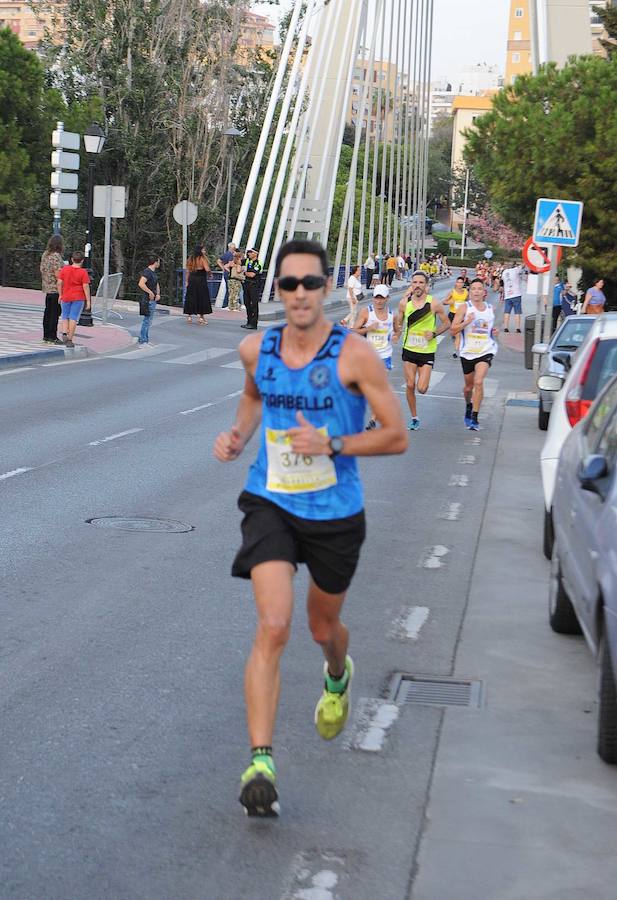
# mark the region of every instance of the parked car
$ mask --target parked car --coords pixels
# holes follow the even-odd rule
[[[533,344],[532,352],[540,355],[539,375],[552,374],[565,378],[568,364],[572,353],[576,352],[586,336],[596,317],[591,315],[567,317],[555,332],[548,344],[544,343]],[[539,390],[538,428],[543,431],[547,430],[554,395],[553,391]]]
[[[541,452],[541,470],[545,507],[543,535],[543,550],[546,557],[551,559],[553,538],[552,499],[560,452],[565,439],[573,428],[587,413],[593,401],[604,386],[617,371],[617,314],[604,314],[597,317],[576,354],[567,361],[566,368],[571,365],[566,377],[555,375],[543,375],[538,378],[538,389],[551,392],[554,396],[546,440]]]
[[[586,417],[571,432],[566,439],[561,453],[553,499],[554,540],[549,593],[549,622],[555,632],[567,634],[582,632],[599,665],[599,703],[597,749],[600,756],[606,763],[617,764],[617,377],[614,377],[597,398]]]

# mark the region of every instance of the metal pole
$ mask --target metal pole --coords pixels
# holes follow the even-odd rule
[[[532,70],[533,76],[538,74],[540,61],[539,44],[539,36],[538,15],[537,0],[529,0],[530,32]]]
[[[434,7],[434,0],[428,0],[430,9],[427,25],[427,35],[426,52],[427,56],[426,65],[425,90],[425,122],[424,129],[425,149],[422,192],[422,228],[421,232],[422,252],[424,258],[426,251],[426,234],[425,223],[427,203],[428,169],[428,159],[430,124],[430,90],[432,63],[433,29]]]
[[[107,295],[108,289],[107,288],[110,270],[110,256],[111,234],[111,217],[112,195],[113,186],[106,186],[105,207],[105,228],[104,251],[103,281],[104,287],[104,294]]]
[[[265,116],[258,144],[233,235],[233,241],[238,247],[241,241],[260,170],[269,135],[270,128],[278,101],[283,80],[287,72],[289,56],[297,24],[303,5],[299,3],[294,5],[289,27]]]
[[[53,217],[53,235],[61,235],[61,209],[55,209]],[[64,125],[62,121],[57,121],[56,130],[61,134],[64,130]],[[61,172],[61,169],[57,168],[56,169],[57,172]],[[61,145],[58,149],[61,150]],[[62,143],[60,140],[60,145]]]
[[[465,194],[464,199],[463,224],[460,259],[463,259],[465,252],[466,230],[467,224],[467,212],[469,185],[470,169],[466,168],[466,173]]]
[[[380,185],[380,205],[378,231],[378,245],[377,252],[382,256],[384,251],[383,242],[383,230],[385,210],[385,188],[387,165],[387,152],[388,122],[390,114],[391,92],[390,84],[392,65],[392,52],[393,32],[392,23],[393,15],[390,15],[390,23],[389,42],[387,62],[387,71],[386,94],[384,113],[384,124],[382,136],[382,161]],[[384,260],[380,258],[380,277],[383,273],[383,268]],[[392,5],[395,0],[391,0]]]
[[[366,217],[366,203],[370,146],[370,126],[372,119],[373,97],[373,74],[376,70],[375,63],[375,52],[378,24],[378,20],[381,14],[381,6],[384,0],[377,0],[377,5],[371,41],[367,77],[369,88],[367,95],[367,112],[364,153],[362,187],[360,217],[358,231],[358,246],[357,255],[358,263],[361,267],[363,263]],[[361,120],[364,115],[364,106],[361,111]]]
[[[552,306],[555,277],[557,273],[558,246],[552,245],[548,250],[548,255],[550,264],[550,268],[548,278],[548,286],[543,334],[543,342],[547,344],[550,340],[553,332],[552,323],[553,319],[552,314]]]
[[[377,104],[375,122],[375,133],[373,157],[371,188],[371,200],[369,220],[369,251],[374,255],[379,250],[375,246],[375,215],[377,172],[379,164],[380,142],[383,138],[384,132],[382,125],[383,73],[386,12],[387,1],[384,0],[382,7],[380,46],[380,58],[379,81],[377,96]]]
[[[93,199],[95,162],[92,158],[89,162],[88,173],[88,196],[86,240],[84,249],[85,261],[85,268],[92,271],[92,241],[93,219]]]
[[[228,170],[228,180],[226,206],[225,229],[225,238],[224,245],[226,251],[228,244],[231,198],[231,191],[233,164],[233,155],[230,148]],[[186,258],[186,250],[183,257],[183,269],[184,267],[184,261]]]

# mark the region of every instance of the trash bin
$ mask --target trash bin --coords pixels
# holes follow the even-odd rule
[[[524,360],[525,368],[529,370],[533,370],[533,358],[532,349],[534,341],[536,314],[531,314],[533,315],[526,316],[524,326]],[[542,337],[545,318],[543,314],[542,319],[542,328],[540,334]]]

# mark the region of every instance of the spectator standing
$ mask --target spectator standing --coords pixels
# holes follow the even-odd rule
[[[562,300],[565,288],[565,286],[559,275],[556,275],[553,290],[552,317],[552,323],[551,334],[555,331],[562,311]]]
[[[141,331],[138,340],[138,345],[143,346],[150,343],[149,338],[149,329],[155,314],[156,304],[160,299],[160,289],[158,280],[157,271],[160,267],[160,259],[158,255],[152,254],[148,258],[148,262],[146,268],[144,269],[138,282],[138,287],[142,294],[147,298],[148,304],[148,315],[143,316]]]
[[[354,329],[357,312],[358,302],[363,298],[363,287],[360,278],[360,266],[357,265],[352,268],[347,284],[347,298],[349,305],[349,314],[341,320],[341,324],[344,325],[350,329]]]
[[[60,235],[53,235],[48,241],[46,249],[42,255],[40,265],[42,288],[45,293],[45,309],[43,319],[43,343],[59,345],[64,344],[57,336],[58,323],[61,310],[59,301],[58,280],[58,274],[64,264],[62,256],[63,248],[63,241]]]
[[[208,282],[212,275],[208,258],[205,253],[203,245],[197,245],[186,263],[188,278],[183,314],[187,316],[187,324],[192,324],[192,316],[197,315],[199,324],[207,325],[207,320],[203,317],[212,313],[212,308]]]
[[[505,269],[502,275],[505,305],[503,322],[504,328],[504,332],[509,332],[510,315],[514,313],[517,333],[521,333],[522,297],[522,276],[524,271],[523,267],[512,261],[509,268]]]
[[[396,258],[397,269],[396,272],[398,280],[404,280],[405,274],[405,265],[406,267],[405,259],[400,251]]]
[[[255,248],[247,251],[247,257],[244,288],[244,295],[247,318],[247,322],[240,327],[251,330],[257,330],[259,311],[259,303],[261,288],[261,283],[262,265],[258,259],[258,252]]]
[[[242,255],[239,251],[236,251],[233,258],[228,286],[229,296],[228,310],[236,312],[241,312],[239,299],[241,290],[246,279]]]
[[[71,265],[62,266],[58,274],[58,284],[59,294],[62,310],[62,318],[61,325],[62,329],[67,335],[65,345],[70,348],[74,347],[73,337],[80,317],[85,305],[88,310],[90,309],[90,279],[88,273],[82,266],[84,255],[82,251],[75,251],[71,257]]]
[[[217,264],[223,271],[223,276],[225,287],[226,296],[223,301],[223,308],[228,305],[229,289],[229,279],[231,268],[233,264],[234,255],[238,249],[232,241],[227,246],[227,250],[217,260]]]
[[[390,254],[386,261],[386,268],[387,284],[391,287],[394,277],[396,273],[397,265],[397,261],[394,255]]]
[[[604,279],[596,277],[592,282],[592,287],[587,290],[584,301],[582,310],[582,314],[599,315],[604,312],[606,301],[606,297],[603,291],[604,283]]]
[[[372,286],[373,280],[375,273],[376,266],[375,259],[371,251],[370,250],[367,258],[364,263],[365,270],[366,276],[366,285],[368,291]]]
[[[577,295],[569,282],[565,282],[561,300],[561,306],[564,319],[570,316],[576,314]]]

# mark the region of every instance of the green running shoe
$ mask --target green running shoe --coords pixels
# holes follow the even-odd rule
[[[355,670],[351,656],[346,657],[345,667],[349,677],[344,692],[340,693],[329,691],[327,687],[327,681],[323,692],[316,706],[314,719],[317,731],[324,740],[331,740],[338,736],[345,726],[347,721],[351,704],[351,681]],[[327,677],[327,663],[324,663],[324,677]]]
[[[278,794],[276,788],[276,770],[272,760],[267,761],[263,756],[254,760],[241,777],[241,793],[239,799],[245,811],[246,815],[260,817],[277,817],[280,812],[280,805],[278,801]]]

